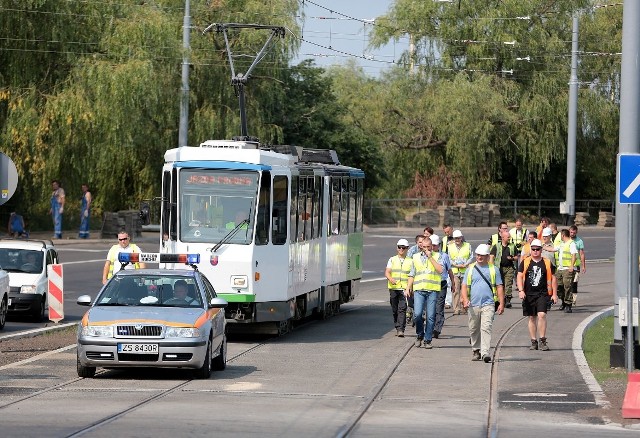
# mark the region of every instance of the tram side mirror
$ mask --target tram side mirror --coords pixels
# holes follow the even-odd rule
[[[150,207],[148,202],[142,202],[140,205],[139,217],[141,221],[142,225],[149,225],[150,223]]]

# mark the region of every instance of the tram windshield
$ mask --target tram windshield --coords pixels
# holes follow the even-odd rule
[[[255,203],[257,194],[259,173],[254,171],[239,170],[205,169],[183,169],[180,173],[180,192],[179,196],[180,226],[180,239],[184,242],[194,242],[217,243],[240,223],[248,219],[227,242],[235,244],[249,244],[253,238]]]

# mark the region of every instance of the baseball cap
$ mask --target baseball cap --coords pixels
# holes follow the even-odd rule
[[[463,235],[461,231],[459,230],[454,230],[452,235],[454,239],[455,238],[463,237]]]
[[[440,239],[438,235],[432,234],[430,237],[430,239],[433,245],[439,245],[440,243]]]
[[[539,239],[535,239],[531,242],[530,247],[542,247],[542,243]]]
[[[403,246],[408,247],[409,245],[408,241],[405,239],[401,239],[397,241],[397,246]]]
[[[481,255],[488,255],[490,254],[490,250],[489,245],[485,244],[482,244],[478,245],[475,251],[476,254]]]
[[[552,231],[549,227],[545,227],[542,232],[542,236],[550,236],[552,235]]]

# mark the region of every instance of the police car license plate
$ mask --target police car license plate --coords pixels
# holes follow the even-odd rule
[[[118,343],[118,353],[143,354],[158,353],[158,344],[128,344]]]

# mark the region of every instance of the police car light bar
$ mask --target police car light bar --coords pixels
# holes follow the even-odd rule
[[[200,258],[200,254],[181,254],[147,253],[124,253],[122,252],[118,254],[118,261],[121,263],[174,263],[195,264],[199,264]]]

